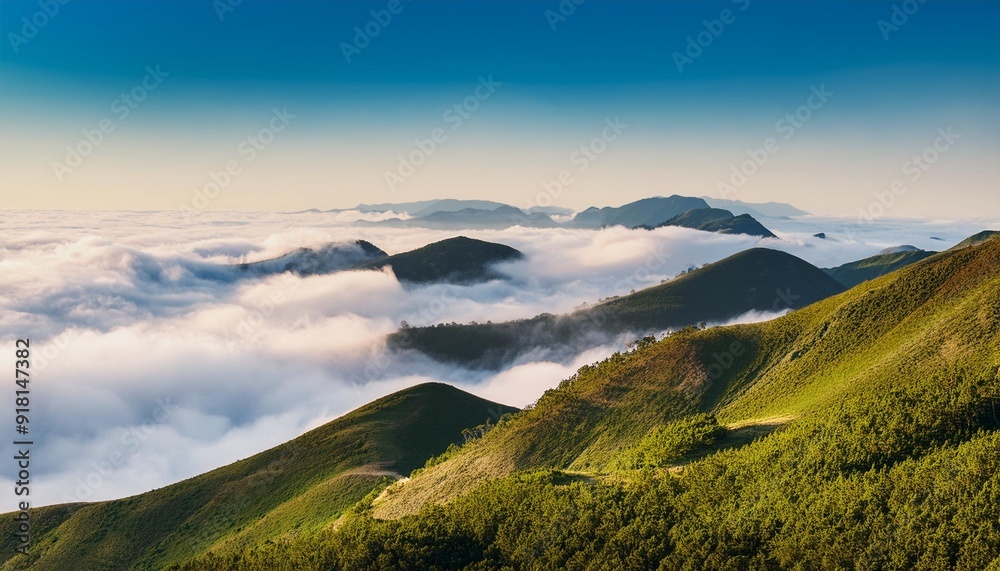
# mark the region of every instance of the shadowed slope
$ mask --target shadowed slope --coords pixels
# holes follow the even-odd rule
[[[742,234],[767,238],[778,238],[749,214],[742,214],[738,216],[727,210],[712,208],[696,209],[689,211],[658,224],[656,227],[671,226],[684,227],[709,232],[725,234]]]
[[[433,243],[415,250],[387,257],[364,264],[358,267],[373,269],[391,267],[398,280],[419,284],[445,281],[457,283],[469,283],[501,278],[501,274],[495,272],[492,266],[500,262],[515,261],[523,258],[523,254],[517,250],[505,245],[487,242],[461,236]]]
[[[583,347],[596,346],[626,332],[638,336],[705,322],[721,322],[751,311],[775,311],[798,308],[843,291],[843,287],[816,267],[787,253],[768,249],[750,249],[667,282],[566,315],[542,315],[532,319],[493,324],[445,325],[405,329],[389,337],[390,345],[396,348],[417,350],[439,361],[475,368],[499,369],[528,351],[540,351],[542,357],[557,359],[566,354],[575,354]]]
[[[863,282],[877,278],[927,258],[935,254],[936,252],[920,250],[914,251],[902,251],[872,256],[858,261],[852,262],[833,268],[823,270],[846,287],[853,287]]]

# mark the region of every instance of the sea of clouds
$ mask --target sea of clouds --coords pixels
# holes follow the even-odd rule
[[[20,211],[4,213],[0,238],[0,335],[4,340],[0,367],[13,374],[15,338],[31,339],[32,505],[117,498],[157,488],[249,456],[283,442],[378,397],[421,382],[442,381],[498,402],[524,407],[580,367],[626,347],[627,336],[598,347],[584,347],[555,363],[526,357],[501,372],[470,371],[443,366],[418,355],[386,352],[383,339],[404,321],[415,326],[442,322],[499,321],[567,311],[598,299],[654,285],[685,270],[758,245],[784,250],[821,267],[836,266],[902,243],[942,251],[981,229],[1000,227],[997,220],[961,221],[882,220],[862,225],[855,220],[811,217],[763,220],[782,239],[770,241],[666,227],[652,231],[613,228],[601,230],[529,229],[446,231],[351,226],[352,220],[385,218],[386,214],[334,213],[205,213],[191,218],[179,212],[123,212]],[[271,259],[295,249],[364,238],[392,255],[460,234],[509,245],[526,253],[526,259],[500,268],[510,279],[468,286],[400,284],[390,271],[353,271],[305,277],[290,274],[252,275],[230,266],[241,262]],[[13,382],[0,400],[13,435]],[[12,469],[4,469],[0,486],[13,490]],[[733,321],[756,321],[775,317],[758,312]],[[15,497],[8,492],[0,509],[13,510]]]

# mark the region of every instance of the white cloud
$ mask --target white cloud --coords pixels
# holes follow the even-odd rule
[[[858,227],[854,221],[816,218],[765,221],[784,240],[778,241],[704,233],[686,229],[628,230],[513,229],[463,232],[471,237],[507,244],[524,251],[528,259],[502,266],[511,279],[463,287],[441,284],[418,287],[400,284],[389,271],[347,272],[301,278],[288,274],[249,278],[219,265],[274,257],[296,248],[365,238],[392,255],[453,236],[456,232],[349,226],[353,214],[207,213],[188,223],[176,212],[26,212],[8,216],[0,243],[0,333],[5,339],[32,338],[33,502],[55,504],[89,489],[86,500],[107,499],[142,492],[221,466],[287,440],[375,398],[424,381],[441,380],[505,404],[526,405],[577,369],[624,347],[626,338],[552,362],[530,355],[499,374],[452,369],[416,355],[391,355],[383,350],[384,337],[405,320],[414,325],[442,322],[497,321],[567,311],[583,303],[660,283],[690,266],[713,261],[758,244],[782,249],[822,266],[836,265],[903,243],[942,249],[993,223],[886,221]],[[12,392],[0,393],[0,407],[13,411]],[[0,367],[13,370],[11,351],[3,351]],[[764,314],[738,317],[739,322],[771,318]],[[8,495],[0,509],[14,509]],[[171,413],[156,414],[167,402]],[[811,237],[822,230],[828,240]]]

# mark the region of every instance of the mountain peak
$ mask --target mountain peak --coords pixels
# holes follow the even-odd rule
[[[418,249],[386,257],[369,263],[362,267],[373,268],[391,267],[398,280],[419,284],[444,281],[455,283],[473,283],[503,278],[492,268],[495,264],[523,259],[523,253],[506,245],[488,242],[463,236],[458,236],[429,244]]]
[[[777,238],[773,233],[748,214],[742,214],[738,216],[727,210],[715,208],[700,208],[687,211],[656,226],[680,226],[705,231],[727,234],[742,234],[756,236],[764,238]]]

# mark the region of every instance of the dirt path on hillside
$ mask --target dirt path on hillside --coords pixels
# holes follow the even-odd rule
[[[389,470],[383,464],[373,463],[352,469],[342,473],[341,476],[354,475],[370,476],[377,477],[388,476],[398,480],[405,479],[407,477],[395,471]]]

